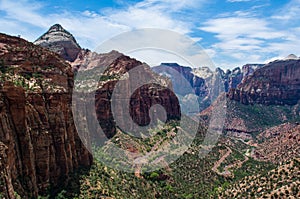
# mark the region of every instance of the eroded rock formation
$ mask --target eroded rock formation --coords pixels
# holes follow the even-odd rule
[[[38,194],[45,195],[53,193],[67,183],[71,173],[81,166],[90,166],[92,159],[89,153],[83,145],[77,134],[73,120],[71,108],[71,96],[73,84],[73,75],[71,66],[54,53],[19,38],[8,36],[0,33],[0,86],[0,158],[1,156],[0,191],[7,198],[15,198],[15,193],[25,198],[36,198]]]
[[[280,60],[272,62],[257,70],[253,74],[249,76],[235,89],[230,90],[228,94],[229,99],[235,100],[240,102],[244,104],[251,104],[256,103],[269,105],[273,104],[278,105],[293,105],[297,103],[300,98],[300,59],[290,59],[288,60]]]

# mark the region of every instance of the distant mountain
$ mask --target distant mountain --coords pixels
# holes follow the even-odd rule
[[[217,68],[213,71],[207,67],[192,68],[187,66],[181,66],[176,63],[163,63],[159,66],[153,67],[152,70],[161,75],[164,75],[172,80],[173,87],[176,93],[187,98],[188,95],[192,93],[196,94],[199,98],[200,106],[200,110],[204,110],[206,108],[221,94],[228,91],[233,88],[237,88],[240,83],[249,76],[253,74],[255,70],[264,66],[263,64],[248,64],[243,66],[242,69],[238,67],[231,70],[227,69],[225,73],[221,68]],[[182,76],[188,82],[188,86],[183,81]],[[187,99],[187,105],[191,102]],[[169,69],[177,71],[175,72]],[[192,90],[189,89],[192,88]]]
[[[286,169],[282,172],[272,171],[276,163],[297,157],[299,136],[299,104],[281,103],[268,103],[271,98],[280,100],[289,94],[291,98],[298,98],[297,93],[293,93],[298,81],[293,75],[299,75],[297,60],[293,55],[287,60],[282,60],[265,65],[248,64],[240,68],[224,71],[218,67],[214,72],[206,68],[194,69],[173,63],[162,63],[163,68],[153,68],[158,73],[163,74],[168,78],[160,78],[146,65],[137,76],[129,73],[143,63],[115,51],[101,54],[78,48],[75,44],[77,50],[73,57],[65,56],[77,75],[83,71],[89,79],[85,80],[77,76],[76,80],[83,92],[84,103],[79,104],[85,111],[84,115],[76,114],[82,120],[87,122],[83,129],[96,130],[101,128],[109,139],[106,143],[105,152],[111,146],[118,146],[126,152],[118,155],[125,161],[118,162],[118,168],[122,168],[123,164],[136,159],[136,152],[143,154],[158,150],[159,146],[171,146],[170,155],[177,155],[176,142],[169,142],[178,132],[177,119],[183,115],[178,101],[183,100],[188,108],[193,107],[189,100],[192,96],[183,84],[182,77],[186,80],[199,99],[207,100],[206,109],[199,115],[208,125],[211,114],[220,101],[227,101],[227,105],[222,106],[227,112],[224,130],[218,142],[204,159],[199,158],[200,149],[207,148],[203,143],[204,136],[208,135],[205,127],[201,125],[192,145],[178,160],[162,169],[148,173],[142,171],[144,167],[137,165],[132,174],[108,167],[97,160],[87,175],[80,176],[80,180],[75,180],[59,195],[68,198],[86,198],[90,197],[97,198],[107,197],[121,198],[218,198],[218,193],[220,198],[251,197],[262,197],[275,189],[279,188],[286,192],[282,179],[290,184],[289,193],[295,197],[299,195],[298,183],[299,161],[287,165],[291,172],[287,174]],[[32,113],[28,119],[32,125],[31,131],[38,129],[42,123],[48,131],[47,120],[50,124],[49,128],[55,128],[57,132],[65,127],[72,129],[72,125],[61,123],[61,114],[57,109],[65,114],[67,106],[60,106],[59,97],[49,92],[60,92],[64,90],[67,77],[69,85],[73,84],[73,74],[68,64],[63,60],[57,66],[59,70],[53,70],[52,59],[43,62],[46,68],[32,67],[36,62],[23,64],[25,73],[20,73],[24,78],[34,74],[38,83],[29,84],[27,80],[15,82],[35,91],[29,104],[25,105]],[[151,136],[141,139],[124,133],[121,122],[117,123],[114,116],[124,117],[123,123],[144,126],[149,124],[152,115],[149,108],[159,104],[165,108],[169,122],[163,128],[151,129]],[[13,110],[15,114],[22,108],[24,103],[19,103],[15,87],[10,87],[5,90],[9,94],[0,99],[0,108],[3,117],[2,121],[12,121],[3,125],[8,126],[20,120],[12,120],[6,114]],[[59,25],[52,29],[57,42],[52,49],[46,38],[43,45],[63,56],[74,47],[62,42],[68,38],[69,43],[77,42],[60,34],[68,35]],[[68,147],[70,140],[64,140],[68,135],[57,133],[52,137],[59,140],[47,148],[59,146],[59,150],[50,153],[78,150],[82,147]],[[47,167],[43,162],[53,163],[55,158],[43,159],[43,154],[38,153],[40,158],[37,162],[37,172],[52,171],[65,172],[65,167]],[[137,89],[125,80],[132,79],[136,82],[144,82],[143,74],[157,80],[160,79],[162,87],[155,84],[146,84]],[[0,161],[0,169],[9,172],[5,166],[14,158],[5,159],[10,151],[4,148],[11,145],[0,143],[0,157],[6,161]],[[238,90],[246,100],[254,97],[252,90],[256,91],[256,84],[266,94],[246,103],[240,98],[236,99],[233,91]],[[117,86],[121,86],[123,92],[127,96],[117,95],[116,114],[112,114],[112,96]],[[40,143],[39,147],[40,151],[46,150],[44,139],[48,134],[37,133],[32,136]],[[279,85],[279,89],[286,90],[284,95],[271,96],[274,85]],[[175,96],[171,89],[170,80],[179,82],[179,86],[173,85],[182,96]],[[57,157],[55,161],[59,160],[64,164],[68,157],[75,158],[73,153],[68,156],[63,153],[62,158]],[[33,175],[25,168],[25,172],[29,173],[30,179],[23,177],[20,181],[25,180],[25,185],[30,184]],[[190,130],[196,123],[191,122],[184,136],[188,137]],[[130,105],[130,113],[126,115],[124,108],[125,103]],[[161,156],[158,160],[164,164],[168,157]],[[269,179],[265,171],[270,171],[275,179]],[[34,119],[39,117],[45,120],[36,124]],[[21,59],[11,53],[9,59]],[[65,66],[67,73],[61,72],[60,66]],[[100,125],[90,125],[95,118]],[[47,176],[39,175],[38,180],[43,181]],[[177,73],[168,72],[166,68],[174,69]],[[89,99],[84,98],[86,93],[92,94]],[[44,189],[48,187],[44,184],[37,184]],[[269,65],[279,63],[270,70]],[[66,120],[70,119],[73,115],[66,115]],[[49,76],[53,80],[47,85]],[[228,95],[222,92],[213,91],[229,91]],[[45,91],[41,97],[38,91]],[[56,51],[58,46],[64,51]],[[84,158],[86,154],[75,156]],[[58,120],[58,126],[52,122]],[[20,125],[14,125],[18,131]],[[14,81],[15,75],[9,76]],[[55,57],[54,53],[46,51]],[[289,124],[281,126],[282,122]],[[98,70],[105,67],[105,71]],[[123,101],[130,98],[130,102]],[[75,154],[82,154],[83,150]],[[293,80],[289,83],[286,79]],[[112,157],[106,157],[109,161]],[[60,161],[56,165],[61,166]],[[98,86],[95,91],[94,86]],[[131,118],[134,122],[130,123]]]
[[[291,54],[287,56],[284,60],[295,60],[300,59],[300,58],[293,54]]]
[[[252,75],[247,77],[236,89],[231,89],[228,95],[229,99],[235,100],[240,102],[244,104],[250,104],[257,103],[269,105],[273,104],[282,105],[286,104],[293,105],[297,103],[300,98],[300,59],[289,59],[285,60],[278,60],[270,63],[261,68],[257,69]]]
[[[242,65],[243,80],[247,78],[245,77],[247,77],[253,74],[254,72],[255,71],[260,68],[261,68],[266,64],[247,64],[243,66]]]
[[[59,24],[54,24],[56,25],[51,26],[49,30],[35,41],[34,44],[39,45],[43,47],[45,47],[54,52],[58,53],[64,59],[72,62],[73,61],[77,58],[77,56],[81,50],[81,48],[77,42],[76,41],[72,34],[67,31]]]
[[[243,79],[248,76],[252,74],[257,69],[264,66],[264,64],[247,64],[243,66],[242,65],[242,69],[238,67],[237,67],[232,70],[226,70],[226,72],[220,68],[218,68],[214,71],[210,71],[212,70],[207,67],[203,67],[195,68],[193,70],[193,74],[200,77],[205,79],[206,81],[210,80],[212,76],[219,76],[221,77],[224,84],[225,93],[226,92],[227,92],[232,88],[236,88],[238,84],[242,82]]]
[[[183,76],[190,85],[189,86],[193,88],[193,92],[198,96],[202,97],[207,95],[207,89],[205,85],[205,80],[202,78],[193,74],[193,72],[192,68],[184,66],[180,66],[179,64],[175,63],[162,63],[160,66],[152,67],[152,70],[157,73],[160,74],[164,75],[168,77],[172,80],[173,85],[176,92],[184,96],[190,93],[189,89],[184,87],[185,83],[181,82],[181,77]],[[167,68],[173,69],[179,73],[172,73],[172,71]]]
[[[279,60],[268,64],[262,67],[261,65],[244,65],[243,70],[244,74],[246,74],[240,84],[235,88],[231,88],[227,94],[227,105],[226,107],[227,115],[225,123],[224,130],[228,136],[239,137],[245,139],[252,139],[254,135],[267,129],[268,128],[279,125],[283,123],[299,121],[300,87],[299,77],[300,75],[300,60],[288,59],[290,60]],[[208,108],[200,113],[201,117],[205,118],[209,118],[209,116],[214,109],[215,104],[213,104]],[[219,98],[224,98],[222,94]],[[218,103],[219,99],[215,103]]]

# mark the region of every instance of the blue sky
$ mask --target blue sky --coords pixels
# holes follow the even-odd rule
[[[217,66],[225,68],[231,68],[249,63],[264,63],[274,59],[285,57],[292,53],[300,57],[300,0],[192,0],[112,0],[108,1],[100,0],[71,0],[35,1],[20,0],[16,1],[8,0],[0,0],[0,32],[12,35],[20,35],[29,41],[33,41],[46,31],[52,24],[59,23],[73,34],[81,46],[92,50],[104,41],[123,32],[141,28],[158,28],[172,30],[188,36],[199,43],[206,51]]]

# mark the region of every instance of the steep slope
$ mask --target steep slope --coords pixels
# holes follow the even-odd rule
[[[229,92],[228,97],[233,100],[238,101],[244,104],[251,104],[256,103],[268,105],[274,104],[275,105],[293,105],[297,103],[300,98],[300,59],[290,59],[288,60],[280,60],[272,62],[257,70],[252,75],[245,79],[243,83],[239,85],[237,89],[233,89]]]
[[[224,127],[224,131],[228,136],[239,137],[246,140],[252,140],[258,133],[262,132],[267,129],[284,123],[290,122],[294,123],[295,122],[300,121],[300,103],[292,106],[288,105],[268,105],[260,104],[246,105],[234,100],[227,99],[226,107],[226,115]],[[208,123],[210,119],[210,116],[215,107],[220,101],[224,101],[224,98],[226,98],[226,94],[223,94],[209,107],[200,113],[199,115],[202,119]]]
[[[254,153],[255,158],[265,161],[270,161],[276,163],[287,161],[295,157],[299,157],[300,151],[300,125],[292,123],[284,123],[286,124],[279,125],[266,130],[257,136],[259,141],[256,149]]]
[[[268,172],[258,175],[248,176],[237,182],[231,185],[225,190],[220,189],[219,197],[222,198],[300,198],[300,182],[299,178],[300,166],[300,158],[295,158],[287,163],[283,164],[272,170]]]
[[[112,138],[116,132],[116,123],[111,108],[113,102],[115,110],[118,114],[119,118],[123,118],[120,123],[130,123],[127,112],[125,101],[128,97],[130,103],[129,112],[130,112],[130,116],[135,123],[141,126],[149,125],[150,121],[150,108],[154,105],[161,105],[166,111],[167,120],[179,118],[181,114],[178,100],[175,94],[173,93],[170,81],[167,79],[159,76],[150,69],[150,67],[136,60],[122,54],[116,51],[104,54],[99,54],[89,51],[82,51],[76,60],[71,64],[76,71],[80,70],[80,76],[85,77],[81,80],[77,79],[81,85],[85,87],[84,91],[90,90],[91,92],[95,92],[95,98],[85,103],[88,107],[91,103],[95,103],[95,108],[98,122],[108,138]],[[143,82],[146,77],[155,80],[160,84],[148,84],[140,86],[136,89],[134,85],[137,83]],[[116,85],[120,85],[122,87],[120,96],[118,96],[118,102],[113,101],[117,99],[111,99]],[[129,71],[134,71],[138,68],[138,74],[133,74]]]
[[[61,59],[54,53],[19,38],[8,36],[0,33],[0,129],[1,167],[2,169],[0,175],[1,182],[0,187],[1,193],[7,198],[15,198],[16,194],[22,196],[22,198],[36,198],[38,194],[43,195],[53,194],[67,183],[70,174],[82,166],[90,166],[92,159],[88,152],[83,145],[76,132],[71,110],[71,96],[73,84],[73,75],[71,66]]]
[[[49,30],[34,42],[34,44],[39,45],[43,47],[45,47],[54,52],[58,53],[60,56],[66,60],[71,61],[71,62],[75,60],[81,49],[72,34],[71,34],[67,31],[59,24],[54,24],[56,25],[51,26]]]

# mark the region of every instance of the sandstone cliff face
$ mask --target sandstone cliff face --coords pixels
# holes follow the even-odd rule
[[[226,115],[224,127],[224,130],[228,136],[238,137],[251,140],[252,136],[269,128],[275,126],[285,123],[289,122],[293,123],[300,120],[300,102],[293,106],[287,105],[280,106],[276,105],[255,104],[251,105],[247,104],[243,104],[238,101],[230,100],[226,97],[226,93],[224,93],[209,107],[200,113],[201,118],[208,123],[211,116],[212,112],[218,104],[227,98],[227,102],[225,107],[226,111]]]
[[[91,92],[95,92],[95,99],[88,99],[85,103],[86,107],[90,107],[91,103],[94,103],[96,117],[107,138],[111,138],[115,135],[117,126],[128,125],[125,123],[131,123],[128,117],[130,117],[137,125],[144,126],[149,124],[150,120],[150,108],[154,105],[160,104],[166,111],[167,120],[180,118],[180,109],[178,100],[175,94],[173,93],[170,81],[165,78],[159,77],[157,74],[153,73],[149,66],[145,65],[138,61],[115,51],[105,54],[99,54],[84,50],[72,64],[75,71],[80,70],[88,75],[85,76],[94,79],[94,82],[87,80],[86,86],[95,84],[94,85],[95,90],[91,89]],[[139,86],[135,91],[134,84],[143,82],[145,77],[156,80],[159,84],[147,84]],[[116,99],[112,99],[113,93],[117,84],[122,87],[121,90],[122,92],[116,96]],[[122,118],[117,125],[111,108],[112,102],[118,117]],[[138,68],[138,74],[131,74],[131,71]],[[129,106],[129,110],[126,110],[125,106]],[[89,118],[93,118],[93,116],[88,116]],[[97,128],[93,130],[97,132]],[[98,136],[98,134],[90,136]]]
[[[23,198],[36,198],[38,194],[45,195],[56,190],[67,183],[69,174],[82,166],[90,166],[92,158],[81,142],[78,136],[74,125],[72,113],[70,106],[73,81],[73,75],[71,67],[55,54],[34,45],[21,39],[0,34],[0,77],[0,156],[1,160],[0,187],[0,192],[4,194],[6,198],[15,198],[14,194],[15,192]]]
[[[233,100],[239,101],[244,104],[251,104],[256,103],[269,105],[273,104],[280,105],[288,104],[286,105],[293,105],[297,103],[300,98],[300,60],[281,60],[272,62],[261,68],[257,70],[240,84],[237,89],[233,89],[229,92],[228,97]]]
[[[72,34],[71,34],[67,31],[60,25],[58,24],[54,24],[56,25],[51,26],[49,30],[34,42],[34,44],[39,45],[43,47],[45,47],[54,52],[58,53],[64,59],[72,62],[73,61],[77,58],[77,56],[81,50],[80,46],[78,44]]]

